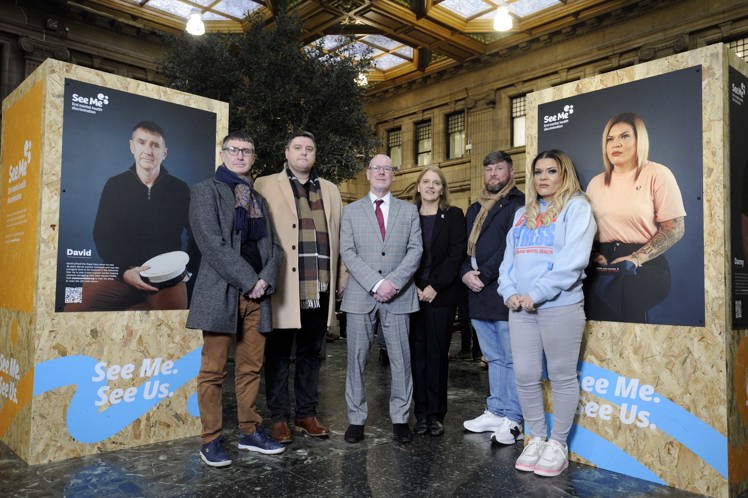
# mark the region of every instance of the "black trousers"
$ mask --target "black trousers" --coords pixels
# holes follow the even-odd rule
[[[289,373],[294,341],[296,345],[295,354],[294,392],[295,396],[295,418],[300,419],[308,417],[317,416],[320,355],[327,330],[327,320],[329,299],[327,294],[322,294],[320,299],[322,306],[317,309],[301,310],[301,329],[276,329],[266,335],[265,363],[266,397],[269,411],[270,410],[272,422],[290,421],[291,413],[291,402],[289,394]]]
[[[620,274],[603,274],[598,271],[596,265],[592,262],[588,268],[585,286],[587,290],[586,315],[591,320],[643,323],[648,323],[647,312],[666,298],[670,291],[671,283],[671,275],[668,262],[664,254],[645,263],[633,272],[620,272]],[[599,251],[610,262],[619,257],[629,255],[640,248],[641,244],[624,244],[619,242],[601,243]]]
[[[428,303],[420,302],[421,309],[412,315],[410,336],[413,383],[414,412],[417,419],[435,420],[443,421],[447,411],[447,389],[449,360],[448,356],[452,332],[455,306],[433,306]]]

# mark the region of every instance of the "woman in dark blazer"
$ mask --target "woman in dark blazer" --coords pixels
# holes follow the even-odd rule
[[[414,201],[419,210],[423,241],[423,253],[420,265],[414,277],[421,309],[412,315],[411,332],[411,359],[412,363],[416,422],[414,432],[419,435],[430,434],[438,437],[444,433],[443,421],[447,408],[448,356],[456,307],[459,301],[462,283],[459,277],[460,267],[466,253],[466,228],[464,214],[459,208],[449,206],[448,187],[445,176],[437,166],[428,166],[422,171],[417,179]]]

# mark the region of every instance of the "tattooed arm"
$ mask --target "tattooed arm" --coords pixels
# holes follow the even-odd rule
[[[612,263],[614,264],[626,260],[630,260],[638,267],[664,253],[683,237],[685,230],[684,217],[679,217],[673,219],[664,221],[659,224],[658,230],[649,242],[648,242],[632,254],[615,259]]]

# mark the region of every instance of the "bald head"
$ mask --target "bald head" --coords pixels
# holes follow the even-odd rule
[[[394,169],[392,165],[392,161],[390,157],[384,154],[376,154],[371,160],[367,172],[367,179],[370,184],[370,189],[372,193],[378,197],[382,197],[388,193],[394,177]]]

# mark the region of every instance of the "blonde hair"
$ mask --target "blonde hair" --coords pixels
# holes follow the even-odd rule
[[[526,198],[525,225],[534,230],[538,225],[549,226],[563,209],[570,198],[579,194],[584,195],[573,164],[569,156],[562,151],[555,149],[539,152],[532,162],[526,187]],[[562,185],[554,195],[545,212],[541,213],[539,199],[534,183],[535,171],[535,164],[542,159],[553,159],[558,165],[561,171],[562,179]]]
[[[618,123],[624,123],[632,126],[637,143],[637,169],[635,179],[637,179],[644,164],[648,161],[649,143],[648,133],[645,125],[642,119],[634,113],[626,112],[614,116],[608,121],[603,131],[602,138],[602,153],[604,168],[605,169],[604,182],[607,187],[610,183],[612,175],[613,166],[608,158],[606,149],[607,139],[611,128]]]
[[[441,169],[438,166],[432,165],[425,167],[418,176],[415,183],[416,187],[413,198],[413,202],[420,208],[422,201],[420,192],[418,190],[418,186],[424,175],[428,172],[434,172],[439,178],[442,184],[442,189],[439,201],[439,208],[445,212],[450,207],[448,186],[446,178]]]

